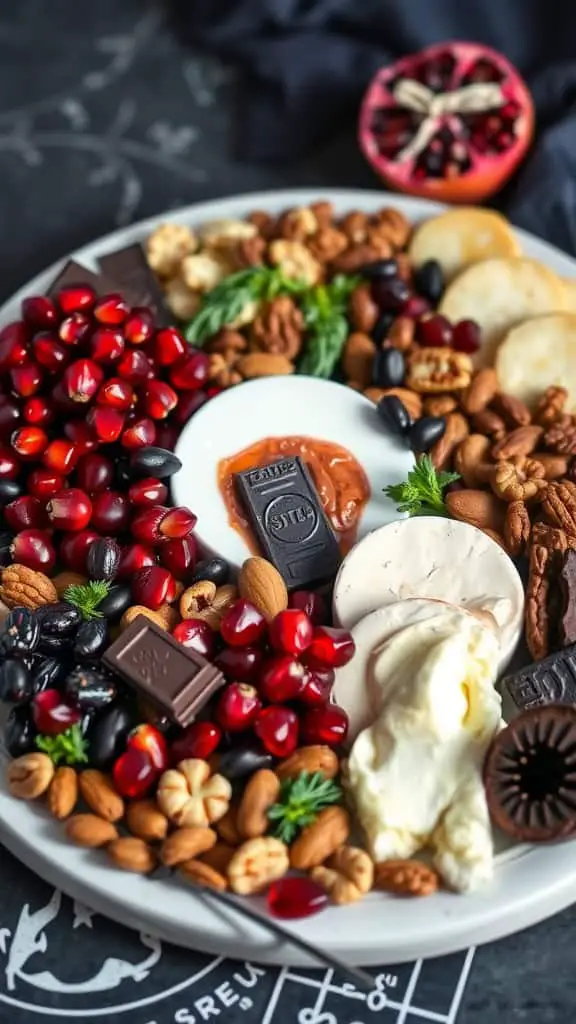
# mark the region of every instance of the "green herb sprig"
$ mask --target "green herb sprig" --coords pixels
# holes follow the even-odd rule
[[[384,493],[396,503],[399,512],[406,512],[411,516],[433,515],[438,516],[447,516],[448,512],[444,500],[444,490],[451,483],[460,479],[459,474],[450,472],[437,471],[429,455],[424,455],[409,473],[406,481],[385,488]]]
[[[312,773],[302,772],[294,779],[287,779],[282,783],[278,801],[268,811],[268,817],[273,826],[272,835],[289,845],[301,829],[313,823],[321,810],[330,805],[342,802],[343,794],[341,787],[335,782],[326,778],[321,772]]]
[[[87,742],[83,736],[79,725],[75,724],[65,731],[55,736],[47,735],[41,735],[36,738],[36,747],[50,757],[54,765],[64,764],[73,765],[88,762]]]
[[[323,378],[330,378],[339,360],[349,332],[347,313],[349,296],[359,283],[361,279],[355,276],[336,275],[330,283],[318,285],[308,291],[304,296],[301,304],[307,333],[303,355],[298,364],[298,373]]]
[[[99,580],[80,585],[76,584],[68,586],[64,593],[64,600],[78,608],[84,620],[90,620],[102,618],[102,614],[98,609],[99,605],[109,593],[110,589],[110,585],[107,581]]]

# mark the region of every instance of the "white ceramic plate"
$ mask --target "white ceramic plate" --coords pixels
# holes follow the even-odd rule
[[[516,848],[499,856],[495,880],[488,889],[470,897],[441,893],[424,900],[393,900],[376,894],[350,907],[332,909],[316,917],[289,926],[315,944],[358,964],[391,964],[416,958],[442,955],[473,944],[490,941],[537,922],[570,904],[576,896],[576,860],[574,844]],[[281,964],[302,964],[306,961],[289,946],[275,944],[268,933],[236,916],[219,911],[178,884],[150,880],[110,869],[102,855],[74,848],[63,841],[62,828],[38,808],[10,799],[2,771],[0,775],[0,840],[21,860],[55,886],[124,924],[155,934],[168,941],[208,952]],[[120,230],[76,252],[75,257],[87,262],[110,250],[144,239],[160,220],[169,219],[195,224],[220,217],[241,217],[255,207],[275,213],[288,206],[308,204],[318,198],[320,190],[293,190],[237,197],[193,206]],[[385,194],[381,191],[327,190],[320,193],[342,212],[356,207],[370,212],[389,202],[415,221],[440,211],[439,205]],[[526,254],[541,260],[566,277],[576,277],[576,262],[532,236],[518,232]],[[45,291],[60,267],[58,263],[29,283],[0,310],[0,324],[18,317],[21,297]]]
[[[272,437],[303,436],[333,443],[347,449],[364,469],[370,485],[370,498],[363,511],[357,534],[359,540],[378,527],[398,519],[397,506],[382,494],[386,486],[404,479],[414,463],[413,457],[403,444],[385,431],[379,420],[374,404],[357,392],[341,384],[313,378],[294,376],[251,381],[231,389],[207,404],[190,420],[182,432],[175,450],[184,465],[171,483],[175,504],[190,507],[199,518],[195,533],[202,545],[210,552],[224,558],[237,570],[251,553],[242,536],[230,525],[227,510],[218,486],[217,471],[220,460],[234,455],[257,442]]]

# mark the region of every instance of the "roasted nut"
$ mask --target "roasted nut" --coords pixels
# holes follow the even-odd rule
[[[354,332],[347,338],[342,355],[342,367],[346,377],[359,383],[363,389],[369,387],[372,381],[372,371],[375,355],[377,350],[374,342],[368,335],[358,332]]]
[[[320,772],[326,779],[334,779],[338,774],[340,766],[338,757],[330,747],[321,745],[312,745],[299,748],[289,757],[276,766],[275,771],[280,780],[296,778],[303,772],[314,774]]]
[[[211,774],[210,767],[207,762],[200,759],[187,759],[179,763],[177,769],[170,769],[161,776],[156,795],[159,807],[167,817],[179,827],[205,827],[221,818],[227,811],[230,801],[232,790],[229,781],[219,774]]]
[[[272,837],[260,837],[247,841],[237,849],[228,866],[228,878],[231,889],[236,893],[246,895],[259,892],[266,888],[270,883],[286,874],[290,865],[287,847],[279,840]]]
[[[185,257],[181,264],[181,276],[188,288],[195,292],[206,293],[216,287],[227,275],[228,269],[224,261],[219,257],[206,251]]]
[[[77,814],[67,819],[65,826],[65,832],[68,839],[76,845],[90,849],[104,846],[118,838],[117,828],[110,822],[104,820],[94,814]]]
[[[165,604],[156,610],[156,614],[163,623],[166,629],[172,631],[179,622],[181,617],[177,608],[171,605]],[[176,588],[180,587],[183,593],[183,585],[177,582],[176,584]]]
[[[228,844],[222,841],[218,841],[211,849],[206,851],[200,855],[198,859],[226,877],[228,866],[235,852],[236,847]]]
[[[307,245],[313,256],[322,264],[330,263],[338,257],[348,246],[348,240],[345,234],[334,227],[327,227],[318,231],[313,237],[307,240]]]
[[[185,827],[172,832],[163,842],[159,854],[161,862],[168,867],[172,867],[203,854],[209,850],[216,844],[217,836],[212,829],[204,827]]]
[[[340,228],[347,237],[350,243],[356,247],[367,241],[368,221],[368,215],[361,211],[351,211],[344,216],[340,223]]]
[[[158,613],[144,606],[131,606],[125,611],[120,620],[119,627],[121,632],[125,630],[134,620],[140,616],[144,616],[154,622],[163,629],[169,629],[165,619]]]
[[[175,277],[165,283],[164,290],[164,300],[169,309],[176,318],[183,321],[188,320],[195,316],[201,304],[201,297],[199,293],[192,291],[181,277]]]
[[[572,455],[576,454],[576,424],[571,416],[562,416],[548,428],[544,436],[544,442],[546,446],[556,453],[566,455]]]
[[[491,443],[489,438],[480,434],[469,434],[456,448],[453,461],[455,471],[459,473],[466,487],[474,489],[490,482],[495,467],[488,461]]]
[[[451,412],[446,417],[446,428],[444,434],[432,447],[429,454],[435,468],[441,470],[446,469],[449,465],[455,450],[461,442],[465,439],[469,432],[468,422],[460,412]]]
[[[415,860],[389,860],[375,865],[374,888],[398,895],[417,896],[429,896],[438,890],[440,883],[440,879],[437,872],[422,862]]]
[[[364,850],[349,846],[343,846],[330,857],[326,864],[313,868],[310,873],[313,880],[322,886],[329,894],[333,903],[343,905],[356,902],[372,888],[374,874],[374,866],[370,857]]]
[[[269,809],[277,800],[280,790],[280,780],[274,772],[268,769],[262,769],[254,773],[245,786],[237,813],[237,827],[242,839],[256,838],[265,834],[269,826],[267,813]]]
[[[410,221],[397,209],[387,207],[382,209],[371,218],[371,222],[379,228],[394,249],[405,249],[411,234],[412,228]]]
[[[308,207],[299,207],[287,210],[279,219],[278,228],[278,233],[283,239],[302,242],[310,236],[314,235],[318,229],[318,222],[316,217],[312,210]]]
[[[10,762],[7,771],[7,778],[9,790],[12,796],[24,800],[35,800],[44,794],[48,789],[53,779],[55,771],[53,763],[48,756],[39,752],[34,752],[22,756]]]
[[[296,870],[308,870],[323,863],[341,846],[347,841],[350,831],[350,822],[348,814],[345,809],[339,806],[333,806],[325,809],[319,813],[315,821],[304,829],[292,845],[290,851],[290,864]]]
[[[234,363],[238,355],[246,351],[248,347],[247,339],[238,331],[227,327],[222,329],[207,342],[206,349],[209,353],[218,353],[222,355],[228,364]]]
[[[380,401],[380,399],[389,395],[394,395],[400,399],[406,408],[412,420],[416,420],[420,418],[422,414],[422,399],[420,395],[405,388],[398,387],[388,388],[389,389],[371,388],[365,389],[364,395],[376,404]]]
[[[528,509],[523,501],[512,501],[507,505],[504,529],[504,539],[507,552],[514,557],[520,555],[526,548],[530,539],[531,525]]]
[[[476,432],[492,437],[495,442],[501,439],[507,432],[505,423],[501,416],[489,408],[487,408],[476,414],[472,417],[472,424]]]
[[[215,824],[215,828],[219,838],[228,845],[232,847],[236,847],[240,845],[242,841],[237,825],[237,818],[238,810],[237,806],[230,806],[226,813]]]
[[[240,240],[251,239],[257,235],[257,227],[251,221],[236,219],[221,219],[205,223],[199,231],[199,235],[202,243],[206,249],[227,252]]]
[[[251,347],[254,350],[282,355],[293,362],[299,354],[302,346],[304,323],[303,315],[290,296],[279,296],[262,306],[252,325],[250,335]]]
[[[327,228],[332,224],[334,217],[334,206],[330,201],[324,200],[320,200],[310,204],[310,208],[316,218],[319,229]]]
[[[410,317],[398,316],[393,322],[387,334],[385,341],[386,346],[390,346],[396,348],[400,351],[406,352],[410,349],[414,342],[415,324],[414,320]],[[454,402],[453,408],[457,404]],[[449,396],[443,396],[447,399]]]
[[[470,383],[472,364],[469,356],[446,347],[417,349],[409,356],[407,366],[406,386],[418,392],[425,393],[438,393],[463,389]]]
[[[554,627],[550,620],[549,599],[552,583],[552,577],[559,558],[568,548],[568,540],[563,530],[543,523],[535,523],[532,529],[531,543],[529,549],[529,564],[528,583],[526,593],[525,618],[526,639],[529,652],[535,661],[545,657],[550,651],[550,639]]]
[[[195,235],[189,227],[174,223],[164,223],[157,227],[148,238],[145,245],[147,262],[150,267],[159,277],[170,278],[177,274],[182,260],[188,255],[196,250],[198,244]]]
[[[532,417],[530,411],[524,402],[514,396],[500,392],[495,395],[491,404],[493,409],[502,416],[508,425],[513,428],[520,426],[525,426],[531,423]]]
[[[272,265],[279,267],[285,276],[303,281],[310,285],[316,285],[321,278],[322,272],[321,265],[301,242],[279,239],[270,243],[268,250],[269,259]]]
[[[235,368],[242,377],[247,380],[268,376],[288,375],[294,373],[294,364],[283,355],[260,352],[254,352],[240,357],[236,363]]]
[[[457,403],[453,395],[433,395],[424,399],[423,408],[424,415],[429,416],[436,416],[441,417],[453,412],[457,409]]]
[[[560,479],[566,475],[568,468],[568,457],[566,456],[548,453],[547,452],[535,451],[532,456],[534,460],[539,462],[544,468],[545,479],[549,481]]]
[[[568,392],[564,387],[554,386],[548,388],[539,400],[534,413],[534,422],[546,428],[550,426],[560,418],[563,413],[568,397]]]
[[[463,522],[467,522],[481,530],[490,530],[500,534],[504,525],[505,505],[495,495],[487,491],[469,489],[451,492],[447,494],[445,500],[449,515],[453,518]]]
[[[63,820],[71,815],[77,803],[79,791],[77,773],[71,766],[61,766],[56,770],[48,791],[47,801],[49,809],[53,816],[59,820]]]
[[[45,605],[54,603],[58,601],[58,594],[51,580],[44,574],[28,568],[18,563],[14,563],[0,570],[0,599],[9,608],[19,606],[34,610]]]
[[[124,870],[140,874],[148,874],[156,868],[157,860],[154,850],[142,840],[134,837],[124,837],[113,840],[106,847],[106,852],[115,865]]]
[[[79,777],[79,786],[81,797],[94,813],[106,821],[115,822],[121,820],[124,815],[124,801],[114,788],[111,779],[102,772],[94,769],[89,769],[82,772]]]
[[[254,224],[254,225],[261,236],[265,238],[271,238],[277,223],[274,218],[267,212],[259,210],[254,210],[246,218],[248,222]]]
[[[274,565],[263,558],[257,556],[246,559],[242,566],[238,578],[238,591],[240,596],[254,605],[269,622],[277,615],[288,607],[288,594],[284,580]]]
[[[507,461],[502,461],[496,464],[491,482],[495,494],[505,501],[531,501],[541,497],[546,490],[548,486],[541,463],[526,457],[515,457]]]
[[[533,452],[537,445],[543,432],[543,428],[535,425],[529,425],[517,428],[507,435],[493,446],[491,454],[495,460],[507,460],[513,457],[521,457],[529,455]]]
[[[243,269],[261,265],[263,264],[266,250],[266,242],[264,238],[259,235],[249,238],[238,240],[235,247],[231,253],[235,264],[239,269]]]
[[[212,581],[202,580],[193,584],[185,590],[181,596],[179,604],[180,615],[184,619],[196,617],[198,612],[205,610],[211,606],[215,598],[217,587]]]
[[[337,273],[354,273],[364,266],[381,258],[385,258],[391,254],[390,246],[386,244],[383,252],[381,246],[365,243],[355,244],[340,254],[332,263],[332,270]]]
[[[148,842],[162,841],[167,835],[169,822],[167,818],[158,807],[154,799],[141,799],[129,804],[126,811],[126,821],[129,831],[136,837]]]
[[[549,484],[546,489],[542,501],[542,510],[548,522],[564,531],[569,538],[576,538],[576,485],[570,481],[556,481]]]
[[[460,396],[460,405],[464,412],[470,416],[480,413],[492,402],[498,390],[498,381],[496,371],[492,368],[487,367],[479,370],[473,376],[470,385]]]
[[[227,877],[208,864],[196,859],[191,859],[179,865],[179,872],[188,881],[201,886],[218,891],[225,891],[228,887],[228,881]]]
[[[349,300],[349,318],[351,323],[355,330],[364,334],[369,334],[372,330],[376,322],[379,315],[379,308],[372,298],[371,291],[369,285],[363,284],[357,286],[352,293]]]

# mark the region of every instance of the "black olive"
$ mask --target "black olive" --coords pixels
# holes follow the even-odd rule
[[[382,278],[372,283],[372,295],[374,300],[383,311],[390,312],[398,312],[410,296],[410,290],[404,281],[399,278],[386,279]]]
[[[433,305],[437,305],[444,291],[444,277],[441,264],[436,259],[430,259],[424,263],[414,271],[414,285],[419,294],[430,301]]]
[[[15,607],[9,613],[4,622],[0,636],[0,654],[7,656],[28,655],[33,653],[37,647],[40,635],[40,623],[37,614],[24,607]]]
[[[116,577],[121,555],[121,549],[117,542],[111,538],[103,538],[92,543],[89,549],[87,559],[87,572],[90,580],[100,580],[111,581]]]
[[[212,582],[218,587],[223,585],[227,582],[229,574],[229,566],[223,559],[215,557],[214,558],[203,560],[197,563],[194,572],[189,581],[190,585],[201,580],[207,580]]]
[[[371,333],[373,341],[379,346],[386,338],[395,318],[393,314],[387,313],[382,313],[378,318]]]
[[[391,433],[403,436],[409,431],[412,423],[408,410],[400,399],[395,395],[388,395],[381,398],[377,405],[377,411],[378,415],[385,426]]]
[[[117,584],[110,587],[108,594],[98,605],[98,611],[107,619],[113,621],[119,619],[122,615],[133,602],[131,586],[123,584]]]
[[[8,531],[0,531],[0,566],[9,566],[12,562],[12,558],[11,547],[15,535]]]
[[[400,386],[404,382],[405,374],[405,362],[403,354],[397,349],[392,347],[382,349],[376,353],[373,364],[372,377],[374,386],[385,388]]]
[[[0,507],[3,507],[17,498],[23,493],[23,486],[18,481],[7,479],[0,479]]]
[[[442,417],[426,416],[417,421],[411,428],[409,434],[409,442],[412,450],[419,453],[424,452],[428,452],[437,441],[444,435],[446,428],[446,420]]]
[[[17,704],[29,701],[33,695],[33,678],[31,673],[21,660],[7,659],[0,665],[0,697],[4,702]]]
[[[35,741],[37,732],[33,719],[31,705],[25,704],[11,709],[7,719],[4,736],[5,746],[10,756],[16,758],[32,752],[36,747]]]
[[[61,601],[54,604],[44,606],[37,612],[40,623],[40,632],[42,636],[52,636],[59,637],[69,635],[74,632],[83,619],[77,607],[65,601]]]
[[[230,780],[240,779],[252,774],[256,771],[265,768],[269,768],[273,762],[273,757],[257,744],[242,744],[220,754],[217,758],[215,770]]]
[[[88,755],[91,766],[104,770],[110,767],[116,758],[122,753],[128,735],[136,723],[133,713],[125,704],[118,704],[112,706],[94,720],[93,725],[87,730],[87,738],[89,742],[89,750]]]
[[[63,658],[68,657],[71,651],[74,640],[73,635],[56,636],[41,634],[37,649],[38,652],[49,657],[58,657]]]
[[[97,710],[109,706],[117,695],[117,689],[113,680],[97,670],[88,667],[76,666],[67,676],[64,683],[65,694],[83,710]]]
[[[74,656],[80,661],[96,659],[102,654],[108,643],[108,623],[104,618],[91,621],[86,621],[81,624],[76,633],[73,650]]]
[[[158,447],[151,446],[134,450],[129,458],[129,472],[131,480],[149,476],[159,479],[165,479],[177,473],[182,468],[182,463],[172,452]]]
[[[398,274],[398,265],[396,260],[392,259],[381,259],[376,261],[366,264],[359,269],[358,273],[369,280],[385,278],[395,278]]]
[[[69,666],[66,660],[60,658],[48,657],[37,658],[37,663],[32,667],[33,687],[35,694],[43,691],[47,689],[57,688],[66,676]]]

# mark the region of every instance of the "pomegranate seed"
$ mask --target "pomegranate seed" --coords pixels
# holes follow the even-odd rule
[[[48,525],[43,503],[36,497],[27,494],[17,498],[4,507],[4,515],[7,525],[16,531],[32,528],[42,528]]]
[[[4,326],[0,331],[0,371],[4,371],[23,364],[28,360],[28,350],[27,346],[28,338],[28,334],[27,329],[24,323],[20,321],[15,321]]]
[[[89,284],[78,284],[69,286],[61,289],[56,296],[56,300],[63,313],[67,315],[73,313],[92,309],[96,301],[96,292]]]
[[[180,331],[173,327],[168,327],[157,332],[154,341],[153,352],[156,363],[161,366],[167,366],[172,364],[181,358],[186,352],[189,346]]]
[[[94,431],[100,440],[107,443],[111,443],[115,441],[120,437],[124,424],[124,415],[117,410],[106,406],[95,406],[90,409],[87,418],[87,422]]]
[[[400,315],[413,319],[417,319],[422,316],[431,312],[431,307],[429,302],[421,296],[417,295],[412,295],[406,302],[400,311]]]
[[[292,709],[281,705],[272,705],[260,711],[254,726],[254,731],[267,751],[275,757],[285,758],[291,755],[298,745],[299,725],[298,717]]]
[[[155,444],[157,437],[157,431],[153,420],[146,418],[135,419],[126,426],[121,437],[121,442],[122,446],[128,449],[144,448]]]
[[[88,424],[81,420],[76,420],[65,423],[64,431],[68,439],[74,443],[76,452],[78,458],[94,450],[98,445],[98,439]]]
[[[159,526],[161,536],[171,540],[174,539],[180,539],[189,535],[194,528],[197,522],[197,516],[188,509],[184,507],[176,507],[167,511]]]
[[[302,719],[302,741],[306,744],[325,744],[329,746],[336,746],[345,742],[347,737],[349,722],[347,712],[336,704],[328,704],[323,707],[314,707],[307,710]]]
[[[11,369],[10,376],[13,388],[16,393],[22,397],[27,398],[37,393],[41,386],[43,379],[42,370],[34,363],[25,363]]]
[[[27,298],[22,301],[21,308],[23,319],[29,324],[37,329],[44,329],[49,328],[58,321],[58,314],[54,303],[50,298],[43,296],[35,296]]]
[[[48,574],[53,570],[56,559],[56,554],[49,533],[35,529],[28,529],[19,532],[14,538],[10,548],[11,555],[14,562],[24,565],[30,569]]]
[[[479,326],[474,320],[463,320],[454,325],[452,347],[457,351],[469,354],[474,354],[480,348],[481,340],[481,331]]]
[[[215,714],[217,722],[225,731],[234,733],[243,731],[251,727],[255,722],[261,710],[261,701],[255,688],[244,683],[233,682],[226,686],[222,691],[216,707]]]
[[[64,319],[60,324],[58,331],[59,338],[67,346],[74,346],[80,343],[87,335],[91,327],[91,322],[89,318],[80,312],[76,312]]]
[[[168,488],[163,482],[155,478],[150,477],[138,481],[132,484],[129,489],[128,494],[129,499],[132,505],[148,506],[164,504],[168,496]]]
[[[347,630],[331,628],[326,626],[319,626],[314,631],[312,642],[306,651],[304,659],[307,665],[314,669],[337,668],[346,665],[351,659],[355,652],[355,644],[351,635]]]
[[[152,337],[154,330],[154,320],[151,311],[146,307],[134,307],[124,325],[123,329],[125,338],[130,344],[135,345],[143,344]]]
[[[207,394],[203,391],[198,390],[191,392],[187,392],[179,398],[177,409],[175,411],[175,418],[177,423],[182,427],[198,410],[207,401]]]
[[[57,529],[72,532],[83,530],[88,526],[92,513],[92,504],[87,494],[78,488],[68,488],[59,492],[51,498],[46,507],[51,524]]]
[[[266,628],[266,621],[258,609],[245,599],[239,599],[231,605],[222,618],[220,629],[223,640],[228,645],[234,647],[251,646],[258,643],[264,635]]]
[[[304,687],[299,695],[299,701],[304,704],[314,707],[324,706],[330,698],[334,682],[335,676],[333,669],[328,669],[323,671],[317,670],[312,672],[308,669]]]
[[[163,506],[150,506],[140,511],[133,519],[130,526],[130,531],[136,541],[153,546],[162,539],[159,527],[161,522],[168,512],[167,508]]]
[[[127,750],[134,749],[146,752],[157,772],[163,772],[168,766],[168,749],[165,737],[155,725],[147,722],[137,726],[130,734],[127,741]]]
[[[47,689],[35,696],[32,703],[33,717],[38,733],[52,735],[58,735],[80,721],[81,715],[79,710],[64,702],[62,696],[57,689]]]
[[[176,765],[180,762],[187,759],[197,759],[206,760],[217,750],[222,738],[222,731],[216,723],[205,721],[198,721],[187,727],[181,735],[170,746],[170,756],[172,764]]]
[[[162,422],[157,424],[156,433],[156,445],[169,451],[173,451],[175,447],[180,433],[180,429],[176,424],[167,422]]]
[[[127,528],[130,520],[130,504],[126,496],[116,491],[103,491],[94,495],[92,503],[92,518],[91,522],[93,527],[104,534],[116,534]]]
[[[27,479],[26,486],[29,493],[33,496],[37,498],[46,500],[65,487],[65,477],[48,470],[38,469],[34,469],[29,475]]]
[[[48,443],[48,438],[46,432],[39,427],[33,426],[26,426],[15,431],[12,435],[11,440],[11,444],[14,449],[21,458],[33,458],[45,451]]]
[[[440,314],[436,314],[425,317],[418,322],[416,330],[416,337],[418,342],[425,347],[443,347],[451,344],[453,335],[453,330],[452,326],[447,318]]]
[[[126,411],[131,407],[134,396],[134,390],[131,384],[127,381],[118,377],[112,377],[103,383],[98,392],[96,400],[98,404],[111,407],[122,411]]]
[[[213,659],[228,680],[236,680],[240,682],[251,682],[259,675],[263,662],[264,656],[262,651],[257,648],[243,647],[245,648],[225,648]]]
[[[5,438],[9,437],[19,422],[21,417],[19,405],[12,399],[6,399],[2,398],[0,402],[0,437]]]
[[[146,795],[157,781],[158,773],[150,757],[145,751],[133,747],[128,749],[114,762],[112,774],[115,788],[122,797],[129,799],[137,799]]]
[[[21,467],[18,459],[14,451],[6,447],[0,446],[0,480],[7,479],[16,479],[20,472]]]
[[[170,382],[177,391],[195,390],[204,386],[208,380],[209,364],[208,356],[204,352],[192,350],[177,362],[172,365],[169,372]]]
[[[165,419],[176,406],[178,401],[178,396],[174,390],[165,382],[157,380],[148,381],[144,394],[144,408],[146,412],[152,419],[161,420]]]
[[[162,542],[158,549],[159,558],[162,565],[166,568],[179,580],[184,580],[193,570],[197,560],[198,552],[196,540],[193,536],[189,535],[187,537],[179,538]]]
[[[327,891],[311,878],[305,877],[289,877],[278,879],[270,885],[267,895],[267,905],[272,916],[286,920],[304,918],[318,913],[326,907],[329,899]]]
[[[291,701],[297,698],[305,686],[307,675],[304,666],[290,655],[286,654],[270,659],[264,666],[259,681],[259,692],[271,703],[277,704]]]
[[[75,444],[69,440],[59,439],[50,442],[43,456],[43,463],[46,468],[65,475],[71,472],[75,465],[78,458],[78,453]]]
[[[54,413],[51,407],[45,398],[39,397],[34,397],[27,400],[23,408],[23,414],[26,422],[35,426],[48,426],[54,421]]]
[[[296,608],[292,608],[278,613],[269,626],[269,637],[272,645],[278,652],[295,655],[302,653],[311,644],[314,631],[312,622],[305,612]]]
[[[192,618],[181,621],[173,630],[172,637],[184,646],[193,650],[207,659],[211,660],[214,653],[216,637],[214,630],[205,622],[199,619]]]
[[[90,340],[90,353],[92,358],[99,363],[110,363],[119,360],[122,356],[125,350],[125,343],[123,335],[120,331],[109,328],[100,328],[94,331]]]
[[[78,485],[85,491],[90,494],[106,490],[112,483],[114,475],[114,464],[109,458],[97,453],[90,453],[83,456],[77,464],[77,477]]]
[[[156,566],[156,561],[155,554],[153,550],[143,545],[137,544],[133,544],[123,549],[117,573],[117,578],[129,579],[136,573],[146,568]]]
[[[147,380],[152,369],[152,365],[145,353],[137,349],[131,349],[126,351],[116,366],[117,372],[120,376],[135,384],[143,383]]]
[[[63,377],[63,385],[65,394],[73,401],[79,403],[89,402],[96,394],[104,378],[104,371],[97,363],[89,359],[79,359],[68,366]]]
[[[63,384],[61,380],[53,387],[51,394],[51,402],[54,408],[57,413],[63,413],[66,417],[71,414],[78,414],[78,407],[68,396],[64,391]]]
[[[299,590],[292,593],[289,598],[289,608],[297,608],[305,612],[314,625],[319,625],[326,624],[329,618],[327,605],[323,598],[318,594],[312,591]]]
[[[156,611],[161,605],[172,602],[176,595],[176,584],[170,572],[161,566],[153,565],[136,573],[131,581],[133,598],[136,604],[142,605]]]
[[[130,312],[130,308],[119,293],[111,293],[98,299],[93,309],[93,314],[98,322],[107,325],[116,325],[123,324]]]
[[[60,558],[64,564],[69,570],[82,574],[86,574],[88,552],[92,545],[101,539],[98,533],[90,529],[86,529],[75,533],[71,533],[64,536],[60,542],[59,553]]]

